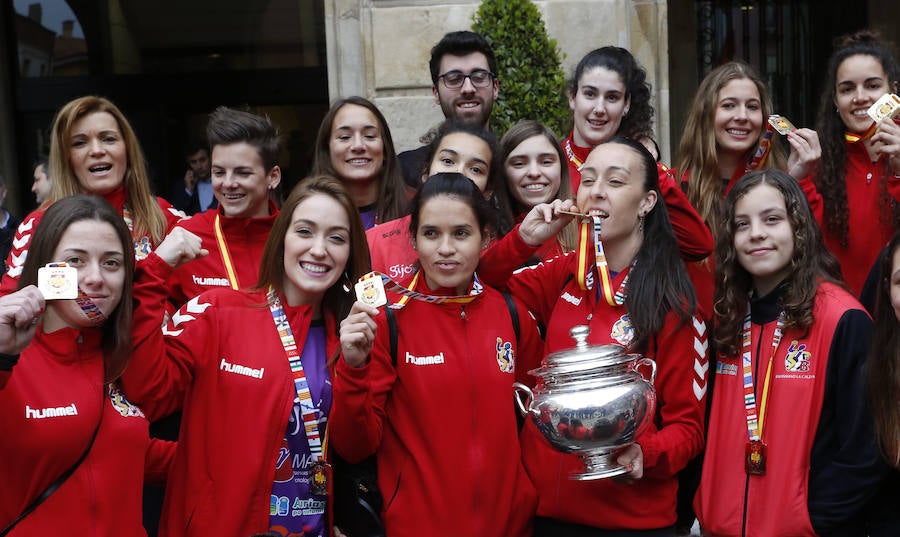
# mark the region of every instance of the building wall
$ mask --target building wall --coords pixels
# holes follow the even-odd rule
[[[472,18],[480,2],[473,0],[444,1],[364,0],[326,0],[329,93],[332,100],[354,94],[373,99],[388,119],[395,143],[401,151],[420,145],[418,138],[444,119],[432,95],[428,61],[431,48],[446,32],[471,28]],[[556,40],[563,55],[563,67],[568,76],[585,53],[600,46],[617,45],[630,49],[647,70],[657,114],[657,133],[664,155],[668,156],[668,49],[666,0],[546,0],[535,2],[541,12],[550,36]]]

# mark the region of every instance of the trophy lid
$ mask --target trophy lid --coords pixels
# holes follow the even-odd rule
[[[634,361],[634,356],[627,353],[625,347],[617,344],[591,345],[586,341],[590,331],[589,326],[579,325],[570,329],[570,333],[576,343],[574,348],[556,352],[547,356],[542,367],[532,373],[539,376],[543,374],[561,374],[601,370],[611,366],[615,366]]]

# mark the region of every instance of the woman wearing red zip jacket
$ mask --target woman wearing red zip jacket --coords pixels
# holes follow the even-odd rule
[[[694,505],[704,533],[712,537],[827,536],[865,536],[863,509],[887,472],[877,450],[870,411],[866,404],[863,380],[872,326],[869,316],[855,298],[841,285],[837,260],[826,250],[800,185],[783,171],[770,170],[751,173],[737,182],[724,203],[724,229],[717,246],[716,341],[719,350],[701,481]]]
[[[653,137],[652,120],[654,111],[650,101],[650,86],[646,81],[646,72],[627,49],[609,46],[591,51],[582,58],[576,67],[568,89],[569,104],[573,114],[573,130],[563,143],[573,193],[577,194],[581,179],[581,167],[592,149],[616,136],[628,138],[644,145],[656,160],[659,189],[671,215],[671,220],[683,259],[690,261],[704,259],[713,249],[712,237],[678,186],[670,169],[657,161],[660,156]]]
[[[661,403],[651,427],[629,447],[642,455],[642,478],[630,485],[607,479],[577,482],[569,476],[583,467],[578,456],[556,451],[530,421],[522,431],[523,454],[527,470],[538,490],[539,500],[535,535],[638,536],[675,536],[677,473],[702,449],[703,425],[708,364],[706,326],[696,305],[694,292],[677,249],[658,186],[658,176],[652,155],[640,144],[624,138],[616,138],[595,148],[585,161],[576,209],[601,219],[603,255],[594,255],[594,241],[588,233],[577,251],[517,272],[505,281],[487,281],[508,288],[546,327],[545,353],[574,347],[569,331],[572,326],[586,324],[591,328],[589,344],[617,343],[657,360],[658,370],[655,387]],[[526,244],[538,245],[554,236],[572,217],[558,211],[572,208],[570,202],[555,202],[552,208],[537,206],[520,225],[517,236]]]
[[[839,39],[829,63],[816,126],[822,145],[822,158],[814,174],[815,186],[807,195],[811,208],[823,232],[825,244],[840,262],[845,281],[852,292],[859,295],[868,272],[880,251],[900,225],[900,213],[896,207],[900,198],[900,125],[888,118],[875,124],[866,112],[880,98],[889,93],[897,93],[900,79],[900,67],[887,45],[871,32],[862,31]]]
[[[805,190],[813,189],[810,173],[821,155],[817,133],[809,128],[798,129],[785,136],[792,148],[787,162],[775,137],[781,136],[767,127],[767,120],[774,112],[766,84],[751,66],[739,61],[732,61],[715,68],[700,83],[689,111],[676,160],[678,170],[672,170],[690,202],[716,238],[721,229],[721,209],[724,197],[739,178],[756,169],[784,169],[804,185]],[[707,314],[712,314],[714,259],[712,255],[706,259],[688,265],[701,304]],[[768,148],[763,154],[758,154],[761,145]]]
[[[386,534],[392,537],[458,535],[478,537],[529,536],[537,497],[522,463],[516,416],[512,405],[513,381],[524,377],[523,364],[535,364],[540,360],[541,343],[534,321],[522,305],[511,307],[500,293],[482,285],[475,272],[481,251],[487,244],[492,210],[476,183],[457,173],[438,173],[427,179],[412,202],[410,230],[418,257],[418,272],[399,283],[431,297],[427,300],[400,298],[401,309],[392,310],[396,326],[396,344],[392,344],[386,312],[357,301],[341,326],[342,358],[338,360],[334,379],[335,403],[332,416],[333,442],[337,453],[354,462],[376,454]]]
[[[170,301],[177,307],[206,290],[226,286],[234,288],[248,287],[256,283],[264,245],[279,211],[271,195],[281,182],[281,170],[278,164],[280,147],[278,130],[268,117],[220,106],[210,115],[206,131],[211,152],[211,183],[218,207],[195,215],[181,222],[179,226],[199,236],[210,255],[178,268],[169,277]]]
[[[134,131],[122,112],[111,102],[101,97],[86,96],[72,100],[61,108],[57,114],[52,128],[49,164],[49,175],[52,179],[50,203],[72,195],[81,193],[101,196],[120,212],[133,238],[133,250],[137,261],[145,258],[184,214],[176,210],[166,200],[152,196],[146,162]],[[47,208],[45,203],[23,219],[15,235],[12,248],[6,262],[7,270],[0,283],[0,295],[15,291],[37,225]]]
[[[145,478],[163,480],[173,445],[151,441],[148,435],[148,418],[120,392],[118,379],[131,355],[133,240],[118,211],[98,196],[77,195],[58,201],[49,208],[41,222],[19,282],[20,289],[0,299],[0,388],[0,483],[0,534],[16,537],[39,535],[76,535],[145,537],[141,518],[141,490]],[[50,263],[66,263],[77,275],[72,282],[83,294],[82,298],[46,300],[36,286],[39,269]],[[34,503],[55,482],[59,486],[42,502]]]
[[[327,425],[331,402],[331,365],[338,348],[337,321],[345,316],[353,302],[349,287],[369,269],[365,235],[355,206],[337,179],[322,176],[303,179],[289,196],[276,219],[264,250],[257,287],[246,290],[218,289],[203,293],[184,304],[160,332],[167,297],[164,268],[205,253],[198,238],[180,229],[173,233],[147,261],[155,267],[137,273],[135,323],[144,329],[135,338],[135,358],[123,378],[127,391],[149,408],[169,412],[180,408],[183,412],[178,448],[168,484],[161,523],[161,535],[240,537],[269,530],[279,534],[329,535],[327,469],[320,463],[327,452]]]

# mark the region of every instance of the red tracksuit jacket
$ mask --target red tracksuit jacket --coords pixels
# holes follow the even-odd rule
[[[9,536],[68,535],[107,537],[137,537],[146,535],[142,523],[141,497],[146,467],[152,477],[160,478],[171,459],[171,443],[155,443],[151,450],[147,418],[116,389],[108,391],[103,382],[103,358],[100,348],[100,331],[95,329],[77,330],[65,328],[46,335],[39,328],[34,339],[21,354],[18,364],[10,371],[0,371],[0,507],[0,528],[7,526],[41,493],[75,463],[84,451],[98,423],[102,404],[103,420],[91,450],[76,471],[45,501],[19,523]]]
[[[535,491],[523,467],[512,398],[514,377],[524,375],[521,363],[538,363],[541,343],[534,323],[524,307],[519,306],[520,339],[516,338],[506,301],[497,291],[487,287],[471,304],[433,304],[413,300],[396,313],[398,332],[397,365],[393,367],[385,313],[376,316],[377,333],[369,364],[355,370],[339,358],[334,379],[334,405],[331,417],[331,440],[337,452],[355,462],[376,452],[387,536],[395,537],[427,535],[432,537],[465,535],[474,537],[529,536],[536,505]],[[415,290],[441,295],[429,290],[422,280]]]
[[[806,194],[811,208],[822,230],[826,245],[840,262],[845,282],[855,295],[859,296],[869,271],[874,264],[878,254],[894,233],[892,211],[882,198],[881,182],[886,180],[888,195],[894,200],[900,202],[900,179],[893,177],[884,178],[884,157],[872,163],[863,143],[848,143],[845,176],[849,228],[847,248],[842,247],[839,238],[826,230],[823,199],[814,182],[808,177],[800,182]]]
[[[257,283],[261,256],[270,231],[278,212],[274,203],[269,201],[269,216],[258,218],[226,218],[221,208],[209,210],[182,221],[177,225],[199,236],[203,247],[209,250],[209,254],[184,265],[173,271],[168,280],[168,284],[171,291],[171,301],[178,306],[204,291],[220,287],[230,287],[224,260],[215,231],[215,220],[218,216],[232,265],[236,273],[238,286],[242,288],[252,287]]]
[[[278,456],[296,394],[286,355],[266,302],[266,293],[217,289],[202,294],[186,303],[168,322],[163,334],[159,328],[166,302],[165,262],[153,253],[136,272],[135,297],[139,302],[135,309],[135,323],[144,328],[135,335],[135,354],[122,380],[127,394],[157,415],[166,415],[177,409],[184,411],[178,446],[167,487],[160,528],[161,536],[178,537],[240,537],[268,531],[270,499]],[[312,317],[312,308],[284,306],[296,341],[305,341]],[[334,320],[326,317],[328,356],[333,355],[339,343]],[[257,376],[235,373],[236,367],[259,372]]]
[[[562,453],[554,449],[529,420],[521,434],[526,467],[538,490],[539,498],[538,515],[606,529],[648,529],[668,527],[674,524],[678,480],[676,475],[702,448],[708,361],[706,325],[699,314],[684,325],[671,313],[662,331],[654,338],[646,355],[656,361],[658,369],[655,385],[658,398],[657,412],[652,424],[636,441],[642,447],[645,467],[643,478],[632,485],[619,484],[613,480],[575,481],[568,476],[584,469],[577,455]],[[572,348],[575,344],[568,332],[573,325],[586,324],[591,328],[589,344],[627,343],[629,334],[628,313],[624,306],[609,307],[603,299],[598,301],[594,291],[582,291],[572,276],[576,271],[577,255],[569,254],[516,273],[508,282],[509,290],[527,306],[546,327],[546,353]],[[628,271],[624,270],[613,279],[613,289],[617,288]]]

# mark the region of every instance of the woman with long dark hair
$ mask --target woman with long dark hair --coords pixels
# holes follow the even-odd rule
[[[814,174],[816,190],[807,194],[814,213],[822,229],[826,245],[838,259],[848,286],[855,294],[859,295],[868,271],[882,248],[890,239],[900,224],[897,202],[900,197],[900,126],[894,120],[886,119],[875,124],[866,112],[881,96],[897,92],[900,79],[900,68],[888,45],[871,32],[863,31],[839,39],[829,62],[816,125],[822,148],[822,158]]]
[[[778,169],[749,173],[735,184],[725,201],[723,219],[725,226],[717,244],[717,282],[715,301],[717,364],[701,481],[694,505],[705,535],[717,537],[748,535],[843,535],[864,527],[863,509],[885,473],[879,460],[862,381],[871,332],[871,320],[856,299],[842,285],[837,260],[823,246],[821,234],[797,180]]]
[[[660,403],[653,424],[620,457],[620,463],[627,464],[632,485],[613,480],[577,481],[569,477],[583,465],[576,455],[562,453],[553,448],[529,420],[522,432],[523,458],[540,496],[535,535],[627,535],[674,536],[677,473],[702,449],[707,367],[706,327],[697,311],[695,294],[675,242],[665,205],[661,203],[656,162],[643,145],[625,138],[615,138],[594,148],[583,164],[576,208],[569,201],[535,206],[517,230],[525,244],[538,245],[553,237],[573,217],[559,211],[576,211],[590,216],[580,223],[584,232],[577,251],[517,272],[507,282],[487,280],[487,284],[506,285],[546,327],[546,353],[573,347],[569,329],[581,323],[590,327],[589,344],[617,343],[656,360],[658,371],[655,386]],[[600,221],[600,232],[591,224]],[[539,364],[524,364],[527,370]],[[598,245],[602,255],[594,255]]]
[[[120,392],[120,377],[132,353],[132,275],[135,262],[132,237],[120,214],[99,196],[76,195],[59,200],[49,207],[40,222],[18,284],[20,290],[0,298],[0,335],[4,345],[0,357],[0,460],[0,533],[11,537],[52,534],[145,537],[141,517],[141,494],[146,468],[162,476],[167,459],[166,449],[151,449],[148,418]],[[39,270],[70,270],[74,279],[66,280],[64,273],[49,281],[49,290],[70,285],[77,289],[78,299],[46,299],[38,288]]]
[[[331,378],[339,344],[337,323],[347,315],[353,302],[352,283],[370,270],[365,235],[355,204],[336,177],[319,176],[303,179],[292,191],[275,220],[264,249],[256,287],[245,289],[220,288],[202,293],[182,306],[160,330],[167,301],[166,270],[205,253],[197,237],[177,228],[138,271],[135,295],[141,303],[134,317],[140,333],[135,339],[135,356],[124,378],[126,392],[147,407],[165,413],[183,410],[179,442],[166,493],[160,531],[171,536],[207,536],[240,537],[266,531],[323,536],[330,535],[328,473],[327,424],[332,401]]]
[[[399,218],[406,214],[407,195],[389,127],[381,111],[369,100],[356,95],[335,101],[323,119],[317,135],[312,171],[312,175],[327,175],[339,178],[356,205],[366,230],[378,224]]]

